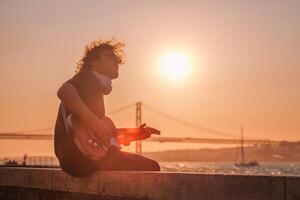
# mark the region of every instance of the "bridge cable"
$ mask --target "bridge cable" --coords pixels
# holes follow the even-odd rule
[[[192,128],[201,130],[202,131],[209,132],[220,135],[228,137],[238,138],[240,136],[235,135],[225,132],[216,130],[201,126],[188,122],[165,113],[158,110],[144,103],[141,105],[147,109],[158,114],[176,122]]]
[[[42,128],[36,129],[24,130],[14,131],[10,131],[0,132],[0,134],[5,134],[3,133],[11,132],[15,134],[25,133],[40,132],[54,130],[54,127],[50,127],[46,128]],[[107,114],[114,114],[120,112],[129,108],[135,105],[136,104],[131,104],[126,106],[125,106],[118,109],[112,111]]]

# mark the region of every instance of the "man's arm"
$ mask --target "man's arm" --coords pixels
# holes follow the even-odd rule
[[[57,94],[58,98],[63,102],[66,107],[74,113],[78,115],[80,118],[84,119],[88,119],[92,118],[94,114],[88,108],[83,102],[77,92],[74,86],[70,83],[65,83],[58,89]]]
[[[58,89],[57,94],[58,98],[62,101],[65,106],[73,113],[78,115],[82,120],[84,120],[92,131],[93,132],[98,133],[97,135],[101,138],[103,142],[109,142],[112,135],[111,131],[102,120],[85,105],[81,98],[78,94],[75,87],[70,83],[65,83]]]

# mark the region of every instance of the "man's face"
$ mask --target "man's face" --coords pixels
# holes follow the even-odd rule
[[[97,71],[108,76],[112,79],[116,79],[118,76],[118,72],[119,68],[118,64],[119,64],[118,60],[112,49],[104,49],[99,52],[98,58],[94,65]]]

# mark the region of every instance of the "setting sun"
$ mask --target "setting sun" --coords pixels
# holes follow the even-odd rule
[[[165,78],[171,81],[180,81],[186,78],[190,72],[191,70],[191,62],[189,58],[183,53],[178,51],[174,51],[166,54],[165,54],[161,60],[159,67],[160,74]]]

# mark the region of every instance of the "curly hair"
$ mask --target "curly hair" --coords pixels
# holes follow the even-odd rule
[[[82,72],[80,71],[90,70],[90,62],[93,60],[97,58],[99,52],[104,49],[111,49],[114,53],[117,59],[118,63],[119,64],[123,64],[125,63],[124,52],[123,48],[125,45],[125,43],[116,39],[116,38],[113,37],[109,39],[98,39],[93,41],[89,43],[85,46],[84,55],[80,60],[81,61],[77,62],[75,73]]]

